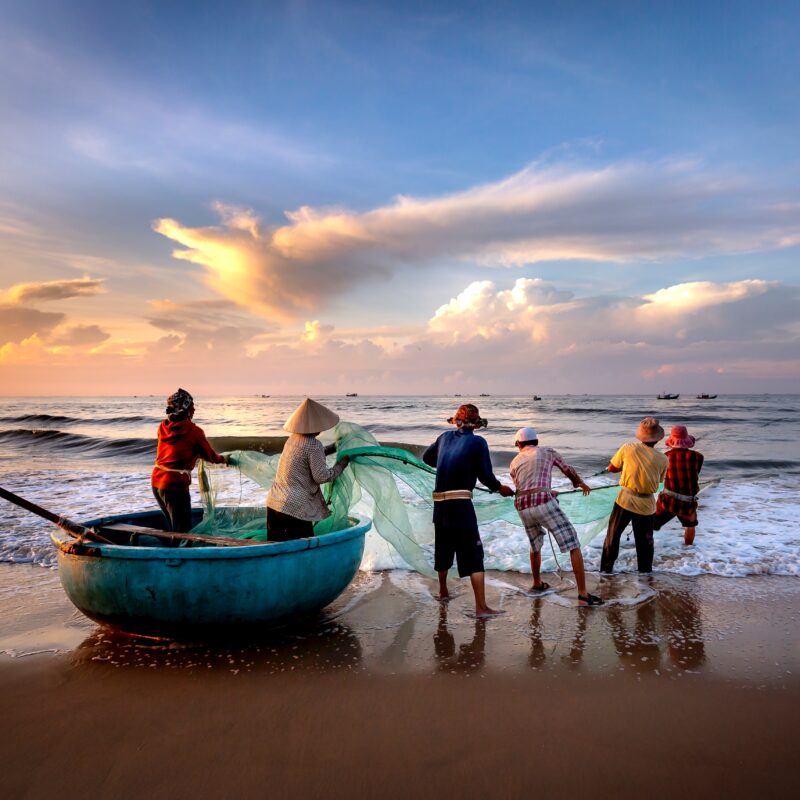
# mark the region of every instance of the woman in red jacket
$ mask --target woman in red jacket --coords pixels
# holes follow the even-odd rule
[[[206,438],[202,429],[191,421],[195,411],[192,395],[180,388],[167,399],[166,418],[159,426],[156,461],[151,480],[153,493],[167,521],[167,530],[175,532],[189,532],[192,526],[190,493],[191,473],[199,457],[211,463],[226,463],[226,459],[215,451]]]

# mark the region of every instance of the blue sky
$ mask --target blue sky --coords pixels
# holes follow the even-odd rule
[[[753,311],[753,336],[767,343],[733,368],[728,389],[764,384],[746,364],[772,362],[768,385],[779,391],[796,386],[798,367],[784,352],[797,334],[800,137],[800,7],[795,3],[190,3],[0,2],[0,265],[3,290],[21,284],[97,279],[98,289],[59,299],[62,325],[39,330],[33,322],[53,307],[29,304],[31,326],[19,328],[19,301],[5,303],[16,324],[4,358],[19,386],[36,388],[35,370],[52,359],[71,367],[142,354],[163,335],[183,338],[164,373],[192,364],[190,322],[152,324],[152,304],[170,302],[189,319],[192,303],[219,303],[220,328],[240,330],[241,386],[254,357],[283,361],[270,347],[306,347],[290,359],[306,368],[337,363],[318,388],[357,383],[403,387],[409,379],[398,349],[445,334],[440,347],[472,348],[494,362],[489,345],[496,337],[530,341],[531,330],[510,319],[484,329],[430,326],[437,313],[474,283],[491,282],[498,296],[520,279],[541,280],[596,309],[602,298],[636,303],[669,286],[713,283],[728,287],[726,295],[699,289],[704,298],[735,297],[781,325],[773,330]],[[679,351],[686,345],[686,307],[681,307],[671,355],[653,340],[642,340],[681,382]],[[730,335],[718,331],[704,361],[695,352],[687,377],[718,363]],[[337,362],[324,348],[365,350],[366,366],[348,374],[354,355]],[[651,388],[643,360],[625,373],[627,389]],[[75,326],[102,331],[83,349],[65,344]],[[438,386],[442,365],[432,356],[415,389]],[[302,226],[284,216],[305,206],[313,212]],[[636,335],[608,342],[609,351],[640,342]],[[201,330],[206,344],[222,334],[209,323]],[[561,390],[580,387],[578,363],[574,379],[557,382]],[[764,297],[794,300],[778,311]],[[500,370],[496,380],[511,390],[515,382]],[[409,218],[396,199],[403,196],[414,206]],[[279,242],[264,244],[274,231],[286,228]],[[550,338],[552,350],[576,344]],[[306,323],[315,321],[317,336],[306,336]],[[555,321],[537,341],[555,336]],[[307,385],[299,374],[285,388]],[[191,260],[171,256],[185,247]]]

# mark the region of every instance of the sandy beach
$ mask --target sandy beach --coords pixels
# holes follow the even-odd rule
[[[800,588],[793,579],[656,576],[650,583],[622,574],[598,587],[613,602],[599,611],[574,608],[574,591],[533,600],[521,593],[528,576],[494,573],[489,592],[508,613],[487,623],[472,619],[466,585],[447,607],[431,598],[432,582],[408,572],[360,573],[352,587],[319,617],[241,642],[198,643],[135,639],[97,626],[74,611],[62,593],[55,571],[6,565],[0,569],[0,712],[3,716],[4,792],[8,797],[194,797],[521,796],[590,793],[598,797],[775,796],[800,790],[792,733],[800,697],[798,627]]]

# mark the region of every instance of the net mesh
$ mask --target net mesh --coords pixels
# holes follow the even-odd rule
[[[350,456],[350,466],[332,483],[322,487],[332,515],[314,525],[314,535],[322,535],[349,527],[349,517],[357,510],[372,518],[374,531],[391,546],[390,553],[399,555],[395,566],[405,566],[432,576],[434,533],[432,514],[435,471],[408,450],[382,446],[368,431],[351,422],[339,422],[334,431],[338,457]],[[267,455],[253,451],[235,451],[229,455],[233,470],[201,461],[199,471],[204,517],[192,532],[262,541],[267,539],[265,507],[248,505],[242,499],[248,492],[244,482],[249,480],[268,491],[274,479],[280,455]],[[605,529],[618,492],[617,485],[595,489],[588,497],[577,491],[559,492],[558,502],[576,529],[581,545],[585,545]],[[480,525],[496,524],[500,534],[525,531],[511,498],[478,491],[474,495],[475,512]],[[554,559],[543,552],[543,569],[556,566]]]

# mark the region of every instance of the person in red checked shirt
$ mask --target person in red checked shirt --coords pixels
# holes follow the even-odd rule
[[[689,434],[685,426],[677,425],[672,428],[670,436],[664,443],[670,449],[665,453],[669,462],[663,489],[658,498],[654,526],[654,530],[659,530],[668,522],[676,516],[684,528],[684,543],[688,546],[694,543],[697,520],[697,494],[699,490],[698,478],[705,458],[702,454],[692,449],[695,443],[695,438]]]
[[[167,399],[166,419],[159,425],[156,461],[151,480],[153,493],[167,521],[167,529],[174,532],[189,532],[192,526],[190,493],[191,473],[199,458],[212,463],[227,463],[226,458],[215,451],[206,438],[203,430],[192,421],[195,411],[193,397],[186,391],[180,388]]]

